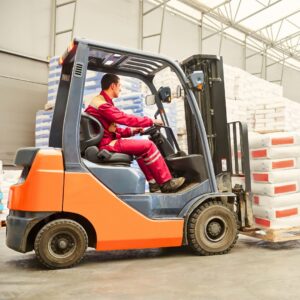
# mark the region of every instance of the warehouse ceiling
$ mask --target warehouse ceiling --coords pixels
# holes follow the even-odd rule
[[[281,63],[290,65],[298,69],[300,68],[300,0],[196,0],[160,0],[155,2],[164,5],[170,10],[182,15],[189,19],[213,30],[210,34],[201,36],[203,41],[213,37],[218,34],[230,36],[255,51],[250,57],[259,54],[264,54],[276,61]]]

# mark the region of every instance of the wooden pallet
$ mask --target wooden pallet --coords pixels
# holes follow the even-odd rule
[[[295,240],[299,240],[300,238],[300,227],[290,227],[292,228],[280,229],[255,229],[252,231],[241,232],[241,234],[252,237],[267,241],[274,242],[282,242]]]

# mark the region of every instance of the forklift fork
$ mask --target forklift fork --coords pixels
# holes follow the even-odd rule
[[[250,197],[251,187],[251,182],[250,163],[249,154],[248,131],[247,124],[239,121],[227,123],[228,129],[228,139],[230,147],[230,168],[232,179],[236,178],[240,178],[245,180],[244,184],[239,183],[235,183],[235,186],[233,188],[233,192],[237,195],[238,207],[238,216],[240,223],[241,229],[249,228],[253,226],[253,214]]]

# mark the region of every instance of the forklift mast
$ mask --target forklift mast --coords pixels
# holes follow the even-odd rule
[[[227,120],[223,68],[222,58],[212,55],[195,55],[182,62],[182,67],[187,76],[195,71],[202,71],[204,75],[204,80],[203,89],[201,90],[194,89],[194,93],[202,115],[206,131],[213,162],[215,173],[217,175],[223,172],[229,171],[230,163],[230,153],[228,137]],[[191,115],[191,112],[187,106],[185,106],[185,110],[187,123],[187,138],[189,151],[194,154],[202,152],[201,145],[195,131],[194,119]]]
[[[203,89],[193,89],[193,91],[203,119],[213,163],[215,174],[218,176],[223,173],[230,173],[231,176],[241,177],[245,177],[245,191],[250,193],[251,187],[248,138],[247,124],[238,121],[227,123],[225,89],[222,57],[211,55],[202,55],[198,54],[190,57],[182,62],[181,66],[187,77],[196,71],[202,71],[204,76]],[[188,150],[192,154],[197,154],[202,153],[201,145],[196,130],[195,122],[191,111],[187,105],[185,105]]]

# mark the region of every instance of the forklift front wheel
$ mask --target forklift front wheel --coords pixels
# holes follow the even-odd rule
[[[230,251],[237,241],[238,235],[238,228],[236,214],[233,212],[220,201],[211,200],[199,206],[191,215],[188,221],[187,235],[189,244],[196,254],[203,255],[211,255],[224,254]]]
[[[38,259],[42,264],[51,269],[62,268],[69,268],[80,262],[88,246],[88,237],[86,232],[80,224],[72,220],[66,219],[57,219],[46,224],[38,233],[35,240],[34,247],[35,252]]]

